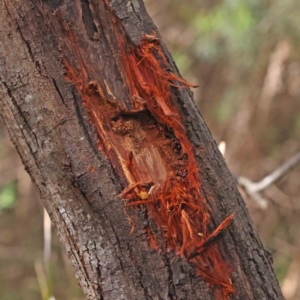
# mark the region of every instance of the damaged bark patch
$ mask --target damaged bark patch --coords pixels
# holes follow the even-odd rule
[[[187,136],[184,125],[181,120],[181,114],[176,106],[172,88],[184,88],[192,86],[181,78],[173,74],[164,54],[159,41],[155,34],[145,36],[138,48],[126,45],[123,37],[116,25],[116,37],[119,44],[124,83],[129,90],[129,102],[132,107],[125,107],[114,95],[105,81],[99,82],[95,79],[87,81],[88,72],[79,54],[78,58],[80,68],[76,69],[65,58],[64,63],[66,67],[66,78],[75,85],[89,114],[90,120],[99,135],[99,150],[107,155],[113,167],[121,178],[126,178],[128,185],[119,196],[126,200],[126,206],[134,208],[144,204],[147,208],[149,217],[153,219],[165,238],[165,244],[167,249],[188,260],[196,269],[197,274],[203,276],[210,285],[216,288],[215,295],[216,299],[225,299],[233,293],[230,268],[221,255],[216,239],[217,235],[228,226],[234,216],[229,216],[213,231],[208,229],[211,222],[206,198],[201,196],[201,184],[192,145]],[[143,229],[150,248],[159,249],[163,246],[158,244],[157,239],[149,227]],[[135,227],[130,218],[132,225],[132,231]]]
[[[231,270],[220,254],[217,244],[213,242],[215,238],[222,230],[228,226],[234,215],[232,215],[225,219],[213,232],[209,232],[208,227],[210,223],[210,214],[205,198],[200,196],[201,184],[192,145],[187,136],[180,118],[180,113],[174,103],[174,96],[171,92],[171,87],[182,88],[192,86],[185,81],[172,73],[159,42],[158,38],[154,35],[145,35],[139,48],[125,51],[125,45],[121,37],[119,41],[120,49],[123,49],[123,60],[125,76],[132,95],[134,99],[141,99],[144,106],[156,120],[159,126],[163,126],[165,133],[168,132],[168,139],[173,152],[169,154],[172,159],[172,163],[167,165],[165,178],[163,184],[156,189],[154,193],[149,195],[150,200],[144,202],[148,208],[149,214],[163,231],[168,250],[173,250],[179,255],[185,258],[196,267],[197,273],[205,278],[209,284],[220,288],[221,292],[215,291],[216,298],[226,298],[234,292],[231,281]],[[143,202],[138,199],[131,203],[139,205]],[[158,184],[153,177],[154,187]],[[162,160],[166,160],[163,155]]]

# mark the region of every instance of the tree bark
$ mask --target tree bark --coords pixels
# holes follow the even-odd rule
[[[147,13],[141,0],[0,0],[0,38],[1,116],[19,153],[24,165],[41,197],[60,238],[73,264],[76,275],[87,299],[259,299],[284,299],[274,273],[270,256],[261,243],[242,199],[220,153],[195,104],[185,82],[180,77],[172,59],[159,37],[159,33]],[[177,202],[178,212],[169,207],[163,213],[163,205]],[[222,223],[225,230],[215,230]],[[227,219],[234,213],[234,220]]]

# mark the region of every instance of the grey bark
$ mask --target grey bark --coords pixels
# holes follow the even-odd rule
[[[80,53],[90,65],[89,79],[105,80],[116,97],[126,103],[126,87],[118,66],[118,48],[112,34],[112,26],[104,0],[85,0],[0,0],[0,113],[15,146],[49,214],[63,245],[72,261],[76,275],[87,299],[206,299],[214,299],[213,294],[203,279],[194,275],[194,270],[188,263],[162,248],[161,252],[149,248],[143,228],[149,226],[160,235],[154,224],[149,220],[145,209],[137,210],[136,227],[134,233],[130,234],[131,227],[124,213],[124,205],[117,196],[127,185],[116,173],[106,155],[97,149],[97,136],[74,85],[64,79],[65,67],[62,61],[63,57],[73,58],[76,51],[68,34],[70,27],[79,37]],[[203,194],[212,194],[216,201],[212,204],[213,222],[216,226],[227,216],[235,211],[234,221],[219,238],[224,256],[229,258],[233,267],[233,281],[236,292],[231,299],[283,299],[269,256],[258,237],[243,200],[227,167],[188,90],[183,89],[172,92],[176,95],[176,104],[180,109],[189,139],[193,144],[201,178],[208,184],[210,190],[203,190]],[[138,46],[144,34],[156,29],[140,0],[125,1],[115,0],[109,2],[110,9],[124,30],[127,40]],[[173,69],[178,72],[166,49],[164,50]]]

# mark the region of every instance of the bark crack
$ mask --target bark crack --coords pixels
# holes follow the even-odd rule
[[[24,43],[28,51],[28,53],[33,63],[34,62],[35,64],[35,59],[33,53],[33,52],[30,46],[29,41],[27,41],[23,35],[22,30],[21,32],[21,28],[18,22],[19,21],[16,21],[17,25],[17,31],[19,32],[20,36]]]
[[[135,5],[137,4],[137,8],[138,10],[139,6],[135,0],[130,0],[129,2],[131,6],[134,13],[141,23],[142,21],[140,14],[136,9]]]
[[[173,273],[170,264],[170,260],[167,253],[163,255],[164,259],[166,263],[167,270],[168,276],[168,295],[170,298],[170,300],[174,300],[177,299],[176,290],[175,286],[173,282]]]
[[[101,270],[100,261],[97,255],[96,254],[97,264],[96,270],[97,274],[97,279],[98,283],[97,286],[98,293],[100,296],[100,300],[104,300],[104,294],[102,286],[102,275]],[[96,248],[96,243],[95,246]]]
[[[64,97],[62,95],[55,79],[53,77],[52,80],[54,87],[58,94],[61,101],[65,107],[67,107],[65,101],[64,102]]]
[[[24,125],[20,125],[18,122],[18,125],[20,128],[24,138],[27,142],[33,156],[36,153],[39,146],[37,138],[26,119],[21,109],[17,103],[15,98],[12,94],[11,90],[5,81],[1,81],[6,90],[7,94],[11,101],[11,102],[16,109],[18,113],[18,114],[22,119],[24,123]],[[28,132],[28,137],[31,139],[25,138]],[[28,127],[29,130],[25,130],[27,129],[24,127]]]
[[[91,5],[89,0],[80,0],[82,11],[82,19],[88,38],[92,41],[98,40],[97,36],[98,34],[98,32],[96,24],[94,23],[94,19],[92,11],[90,7],[90,5]]]

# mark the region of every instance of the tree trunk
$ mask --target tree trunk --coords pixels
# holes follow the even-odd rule
[[[192,99],[192,93],[186,88],[190,85],[179,77],[177,70],[141,0],[1,0],[0,18],[1,116],[29,174],[41,197],[62,242],[73,264],[76,275],[87,299],[284,299],[273,270],[271,258],[261,244],[243,201],[221,155]]]

